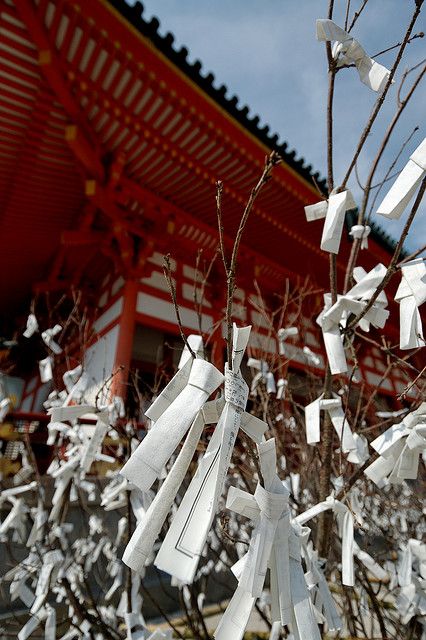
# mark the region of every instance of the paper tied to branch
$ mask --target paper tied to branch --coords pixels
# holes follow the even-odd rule
[[[209,362],[199,359],[190,359],[178,373],[175,377],[179,375],[186,367],[190,365],[188,380],[184,387],[171,401],[155,422],[136,450],[131,456],[122,469],[121,474],[142,490],[148,490],[160,475],[165,464],[169,459],[190,427],[202,407],[212,393],[219,387],[223,380],[223,375]],[[163,408],[169,401],[171,396],[167,395],[166,399],[161,401]],[[153,416],[152,405],[149,417]]]
[[[368,249],[368,237],[371,231],[371,227],[367,225],[357,225],[353,225],[349,233],[353,238],[361,240],[361,249]]]
[[[28,339],[28,338],[32,337],[33,334],[38,331],[38,323],[35,315],[30,313],[27,319],[26,328],[24,332],[23,331],[23,336]]]
[[[285,347],[285,342],[289,337],[293,337],[297,336],[299,332],[297,327],[288,327],[286,328],[281,328],[278,330],[279,354],[284,355],[286,354]]]
[[[57,324],[55,326],[42,332],[41,336],[43,341],[50,350],[56,355],[62,354],[62,348],[54,341],[54,337],[59,333],[60,333],[62,329],[61,325]]]
[[[108,418],[106,414],[104,413],[98,415],[96,425],[90,438],[88,438],[81,452],[81,466],[84,475],[89,472],[92,464],[98,456],[104,439],[108,431],[109,427],[107,423]]]
[[[318,19],[316,22],[316,32],[318,41],[331,41],[335,43],[332,49],[332,54],[336,62],[338,67],[354,64],[356,67],[361,81],[375,92],[382,92],[390,76],[390,71],[382,65],[371,59],[357,40],[356,40],[348,33],[329,19]]]
[[[51,356],[47,356],[47,357],[39,361],[39,367],[40,379],[42,383],[49,382],[53,377],[53,359]]]
[[[307,221],[311,221],[325,218],[321,242],[321,249],[330,253],[338,254],[344,222],[346,212],[357,207],[349,189],[338,193],[331,192],[328,201],[324,200],[312,205],[305,206],[305,213]]]
[[[276,476],[276,455],[274,439],[258,445],[260,463],[265,482],[265,488],[257,489],[254,496],[238,489],[231,488],[228,497],[227,506],[255,522],[248,553],[231,568],[240,582],[215,633],[216,640],[241,640],[257,597],[262,592],[267,565],[270,569],[271,615],[275,630],[282,625],[289,625],[295,637],[320,640],[321,636],[316,619],[327,620],[330,629],[338,629],[341,625],[337,611],[318,563],[307,551],[309,529],[290,519],[288,507],[288,492]],[[302,564],[302,549],[307,570],[306,576]],[[314,608],[313,599],[317,602]]]
[[[379,458],[365,469],[365,474],[376,484],[380,487],[388,482],[392,484],[400,484],[407,479],[416,479],[418,474],[419,460],[420,455],[426,453],[426,402],[423,402],[416,410],[406,415],[401,422],[393,425],[370,444],[373,449],[379,454]]]
[[[187,342],[184,346],[178,365],[178,370],[182,369],[189,359],[193,359],[189,348],[190,347],[195,354],[197,358],[204,359],[204,354],[203,339],[201,335],[192,334],[187,337]]]
[[[421,316],[419,312],[419,306],[423,304],[426,300],[426,264],[422,258],[406,262],[401,268],[402,276],[401,282],[395,295],[395,299],[400,305],[400,348],[403,350],[412,349],[425,346]]]
[[[123,562],[137,572],[142,572],[146,564],[151,557],[155,542],[159,535],[179,489],[184,479],[206,422],[203,410],[200,410],[189,431],[182,448],[172,467],[151,504],[140,520],[123,554]],[[204,410],[208,411],[209,405],[216,405],[217,401],[216,400],[205,403]]]
[[[349,586],[354,586],[354,569],[353,565],[354,545],[354,538],[353,517],[348,507],[330,495],[325,501],[317,504],[295,518],[298,523],[302,525],[306,523],[314,517],[327,510],[332,510],[337,519],[342,545],[342,584]]]
[[[249,357],[247,363],[248,367],[255,369],[259,372],[255,374],[252,380],[250,391],[251,395],[256,395],[258,387],[261,382],[265,384],[267,393],[276,393],[276,386],[275,379],[273,373],[269,370],[269,366],[266,361],[253,358]]]
[[[362,464],[368,457],[368,447],[365,446],[364,437],[352,433],[351,429],[342,406],[342,400],[337,394],[333,394],[333,398],[329,399],[325,399],[322,393],[317,399],[305,407],[305,417],[307,444],[314,445],[320,441],[320,410],[326,411],[330,417],[334,428],[338,436],[342,452],[349,454],[347,458],[349,462],[356,464]]]
[[[244,412],[248,394],[248,388],[240,373],[240,366],[248,341],[251,327],[237,328],[234,324],[233,337],[233,352],[232,371],[225,367],[225,402],[219,415],[213,416],[214,406],[209,408],[210,421],[218,421],[206,451],[199,463],[197,471],[189,486],[175,515],[155,561],[156,566],[187,584],[193,581],[197,568],[223,489],[235,441],[240,427],[251,437],[259,442],[267,427],[266,423]]]
[[[426,172],[426,137],[413,153],[382,202],[378,208],[377,213],[391,219],[399,219],[419,186]]]
[[[328,360],[332,375],[346,373],[348,369],[340,327],[346,327],[347,318],[352,314],[356,316],[363,312],[368,302],[373,295],[376,289],[381,283],[386,274],[386,267],[380,263],[368,273],[361,267],[356,267],[353,273],[356,283],[345,295],[339,296],[336,303],[332,306],[330,293],[324,295],[325,305],[324,309],[318,317],[317,322],[322,330]],[[369,331],[370,324],[382,329],[390,313],[386,308],[387,300],[385,293],[381,292],[374,304],[357,324],[363,331]]]
[[[238,586],[214,634],[217,640],[240,640],[243,636],[252,610],[256,600],[262,594],[268,566],[275,565],[274,578],[274,586],[282,589],[282,593],[276,595],[279,602],[278,608],[281,624],[288,624],[291,618],[289,613],[290,597],[290,586],[288,564],[288,542],[290,522],[290,515],[288,503],[289,491],[278,478],[276,471],[276,457],[275,440],[271,439],[263,443],[257,445],[260,465],[265,484],[265,488],[258,483],[254,496],[233,486],[229,489],[226,506],[229,509],[254,521],[248,553],[235,564],[232,569],[238,580]]]

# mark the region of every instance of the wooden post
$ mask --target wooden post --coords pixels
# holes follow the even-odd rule
[[[138,282],[135,280],[127,280],[123,289],[123,309],[121,314],[119,331],[113,372],[122,369],[114,376],[111,387],[111,397],[119,396],[125,399],[127,391],[126,387],[128,379],[130,366],[131,362],[136,321],[136,309],[138,289]]]

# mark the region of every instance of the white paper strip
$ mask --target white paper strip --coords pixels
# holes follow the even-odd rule
[[[420,258],[406,263],[401,267],[402,277],[401,282],[395,295],[395,299],[400,305],[400,348],[403,350],[412,349],[425,346],[425,341],[423,335],[423,331],[422,322],[418,307],[426,301],[426,263]]]
[[[377,213],[391,219],[399,219],[419,186],[426,172],[426,137],[412,155],[402,171],[378,208]]]
[[[236,437],[241,424],[243,412],[247,401],[248,389],[238,370],[250,335],[250,327],[239,329],[234,324],[233,345],[233,371],[225,370],[225,405],[211,440],[176,514],[155,561],[157,567],[169,573],[185,583],[192,583],[205,542],[217,509],[219,498],[222,493]]]
[[[331,193],[328,202],[324,201],[311,205],[305,207],[305,214],[308,221],[325,218],[321,243],[321,249],[328,252],[337,254],[339,250],[345,215],[346,211],[354,209],[356,205],[352,195],[349,189],[339,193]]]
[[[35,315],[30,313],[27,319],[26,328],[27,329],[23,332],[23,336],[26,338],[30,338],[37,330],[38,332],[38,323]]]
[[[370,226],[366,225],[353,225],[349,233],[354,239],[361,239],[361,249],[368,249],[368,237],[371,231]]]
[[[41,334],[42,339],[46,345],[53,353],[57,355],[62,353],[62,348],[53,340],[54,336],[61,332],[62,328],[60,324],[56,324],[53,328],[48,329]]]
[[[142,490],[148,490],[160,475],[164,466],[188,430],[199,411],[212,393],[219,387],[223,380],[223,375],[210,363],[196,358],[192,363],[188,383],[158,419],[135,451],[121,470],[121,474]]]
[[[330,369],[333,375],[347,372],[348,368],[341,334],[340,326],[344,327],[350,314],[357,316],[364,310],[368,302],[386,274],[386,267],[381,262],[368,273],[359,268],[353,273],[357,282],[344,296],[339,296],[335,304],[331,305],[330,293],[324,295],[325,305],[324,309],[317,319],[317,323],[321,326]],[[383,327],[389,315],[389,311],[384,308],[388,300],[381,294],[371,308],[359,322],[360,329],[369,330],[370,323],[374,326],[379,328]]]
[[[360,80],[375,92],[382,92],[389,78],[390,71],[368,56],[358,41],[331,20],[327,19],[318,19],[316,25],[317,39],[320,41],[332,41],[337,44],[333,47],[333,56],[337,61],[337,67],[354,64],[357,68]]]

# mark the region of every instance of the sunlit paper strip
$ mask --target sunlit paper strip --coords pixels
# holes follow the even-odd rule
[[[402,275],[401,282],[395,295],[395,299],[400,305],[400,349],[405,350],[425,346],[425,341],[423,335],[422,321],[418,307],[426,301],[426,265],[423,259],[420,258],[406,263],[401,267]]]
[[[382,65],[370,58],[358,41],[331,20],[327,19],[318,19],[316,22],[316,32],[318,41],[332,41],[336,43],[333,48],[332,53],[337,62],[337,67],[353,64],[356,66],[361,81],[375,92],[381,92],[384,88],[390,75],[390,71]]]
[[[219,386],[223,380],[223,375],[209,362],[196,358],[192,363],[187,384],[184,388],[161,415],[148,432],[143,440],[121,470],[121,474],[142,490],[148,490],[160,475],[163,468],[192,424],[198,413],[208,398]]]
[[[350,586],[354,586],[354,577],[353,558],[354,552],[353,543],[354,539],[353,535],[353,518],[349,509],[342,503],[330,496],[323,502],[321,502],[295,518],[298,523],[302,525],[323,512],[331,509],[336,516],[338,524],[340,536],[342,541],[342,581],[344,585]]]
[[[349,314],[359,315],[364,309],[377,287],[382,281],[386,273],[386,267],[380,263],[368,273],[361,269],[356,270],[357,283],[343,296],[338,296],[337,302],[332,306],[329,293],[325,295],[326,307],[316,320],[321,327],[330,368],[332,375],[344,373],[348,370],[343,342],[339,326],[345,326],[347,318]],[[387,303],[386,297],[380,296],[359,323],[361,329],[368,331],[370,323],[382,329],[390,313],[384,307]]]
[[[335,254],[339,252],[341,238],[346,211],[353,209],[357,206],[349,189],[342,192],[331,194],[328,201],[322,201],[313,205],[305,206],[305,213],[307,221],[315,220],[325,218],[321,243],[321,249]]]
[[[274,438],[258,445],[259,460],[265,484],[265,488],[258,484],[254,496],[233,486],[229,490],[227,500],[227,508],[253,520],[255,524],[250,540],[249,551],[233,568],[233,572],[237,575],[239,582],[237,589],[214,634],[217,640],[240,640],[243,636],[252,609],[256,600],[262,593],[268,567],[272,554],[275,560],[279,558],[284,561],[284,567],[275,568],[274,584],[279,584],[278,575],[284,582],[284,620],[281,624],[288,624],[292,618],[289,610],[290,600],[290,580],[288,554],[288,543],[290,522],[288,504],[289,492],[280,481],[276,473],[276,454]],[[284,528],[278,540],[274,539],[280,522]],[[282,541],[286,546],[286,550],[283,554]],[[274,543],[279,547],[273,554]]]
[[[82,450],[81,455],[81,467],[84,473],[88,473],[92,464],[96,457],[106,434],[109,428],[108,424],[106,422],[107,416],[104,414],[98,416],[94,432]]]
[[[353,225],[349,233],[353,238],[361,240],[361,249],[368,249],[368,237],[371,231],[371,227],[367,225]]]
[[[377,210],[377,213],[391,219],[399,219],[419,186],[426,172],[426,137],[413,153],[402,171],[399,175]]]
[[[281,355],[285,355],[286,351],[285,350],[285,342],[288,337],[294,337],[298,335],[298,327],[287,327],[285,328],[280,328],[278,331],[279,353]]]
[[[27,319],[26,328],[24,332],[23,331],[23,336],[28,339],[29,338],[37,331],[38,331],[38,323],[35,315],[30,313]]]
[[[416,479],[418,474],[419,458],[426,449],[426,402],[423,402],[416,410],[406,415],[400,423],[393,425],[371,443],[371,447],[381,456],[365,469],[366,476],[379,486],[383,486],[387,481],[393,484],[400,484],[406,479]]]
[[[53,353],[57,355],[62,353],[62,348],[53,340],[54,336],[61,332],[62,328],[60,324],[56,324],[53,328],[48,329],[41,334],[42,339],[46,345]]]
[[[200,410],[189,431],[184,444],[176,460],[153,501],[137,526],[123,554],[123,562],[137,572],[141,572],[152,553],[155,542],[161,531],[162,527],[171,508],[177,493],[185,477],[188,468],[198,443],[205,423],[202,410]]]
[[[226,368],[225,383],[225,404],[214,432],[204,455],[174,518],[155,561],[157,567],[169,573],[185,583],[191,583],[193,579],[222,493],[235,441],[239,428],[243,427],[245,407],[248,395],[248,388],[240,373],[240,366],[248,341],[251,327],[238,328],[234,325],[233,339],[232,372]],[[264,432],[268,425],[250,415],[249,422],[256,425],[254,431]],[[250,433],[245,426],[246,432]]]
[[[253,396],[256,394],[259,383],[262,382],[266,385],[266,389],[268,393],[276,393],[276,386],[274,377],[273,373],[269,370],[269,366],[266,361],[253,358],[250,357],[247,362],[248,367],[255,368],[258,372],[253,378],[251,385],[250,392]]]
[[[364,461],[359,456],[359,448],[352,432],[344,411],[342,406],[342,402],[340,397],[334,394],[332,399],[325,400],[322,393],[317,399],[305,407],[305,419],[307,443],[311,445],[318,443],[320,440],[320,410],[327,411],[329,415],[340,442],[343,453],[349,453],[348,461],[358,464]]]

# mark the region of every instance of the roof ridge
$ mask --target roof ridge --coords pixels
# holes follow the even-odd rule
[[[189,50],[185,45],[176,50],[173,46],[175,39],[174,35],[169,31],[163,36],[159,33],[160,21],[155,15],[148,21],[143,17],[144,7],[143,3],[139,0],[133,5],[127,4],[126,0],[107,0],[115,8],[144,36],[150,39],[153,44],[174,64],[188,77],[192,80],[208,95],[260,141],[270,148],[278,152],[282,159],[302,177],[310,182],[314,180],[319,189],[327,195],[327,188],[326,179],[322,177],[318,171],[313,172],[312,164],[305,165],[304,157],[296,158],[296,149],[288,150],[288,142],[278,143],[278,133],[271,134],[269,124],[259,125],[260,115],[249,116],[250,108],[246,105],[238,108],[239,97],[234,95],[227,99],[226,94],[228,89],[226,85],[222,83],[217,89],[213,84],[215,76],[210,70],[206,75],[202,75],[202,63],[198,58],[191,64],[188,60]],[[370,221],[371,235],[384,249],[392,253],[397,243],[377,222]],[[408,255],[406,250],[402,250],[401,256]]]
[[[305,165],[305,157],[296,158],[296,149],[288,150],[288,142],[278,143],[279,133],[270,133],[270,126],[266,124],[260,127],[260,116],[256,114],[250,118],[250,108],[246,105],[238,108],[239,98],[234,94],[229,98],[225,97],[229,87],[222,83],[217,89],[213,84],[215,77],[212,72],[202,75],[202,63],[198,58],[192,63],[188,62],[189,49],[184,46],[177,50],[173,46],[176,37],[169,31],[163,36],[159,33],[160,21],[154,15],[149,22],[143,17],[144,5],[138,0],[132,7],[124,0],[108,0],[141,34],[150,39],[157,48],[174,64],[201,88],[208,95],[259,140],[268,147],[278,152],[282,159],[302,177],[310,182],[314,179],[319,188],[326,193],[326,181],[318,171],[314,172],[311,164]]]

